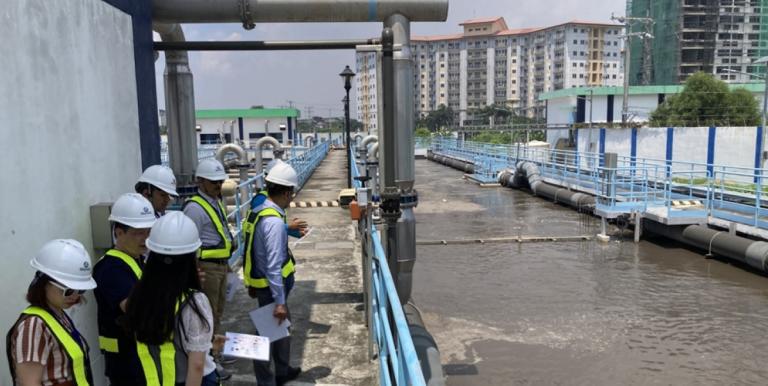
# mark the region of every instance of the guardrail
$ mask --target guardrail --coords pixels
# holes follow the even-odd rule
[[[365,287],[368,292],[366,296],[366,304],[368,327],[371,331],[369,335],[375,342],[378,349],[380,386],[401,385],[425,386],[426,382],[416,353],[409,328],[389,268],[378,230],[371,222],[371,216],[360,219],[360,228],[365,245],[364,276]],[[350,166],[353,177],[361,176],[356,161],[354,148],[347,149],[350,153]],[[354,188],[361,188],[361,181],[353,180]]]
[[[537,163],[543,176],[556,181],[562,185],[582,190],[598,196],[597,207],[605,211],[624,212],[635,210],[646,210],[650,207],[664,207],[668,216],[710,216],[768,230],[768,205],[765,201],[764,178],[768,178],[768,169],[756,169],[743,167],[637,157],[617,156],[617,167],[612,169],[604,168],[604,154],[528,147],[522,144],[508,145],[498,145],[448,139],[433,139],[430,144],[432,150],[476,164],[476,171],[486,178],[497,173],[503,168],[513,167],[519,161],[523,160]],[[673,210],[674,202],[689,201],[703,208],[690,208],[684,212]]]

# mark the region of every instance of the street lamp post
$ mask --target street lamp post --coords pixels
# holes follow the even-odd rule
[[[349,98],[349,94],[351,87],[351,78],[355,76],[355,74],[348,65],[347,65],[339,75],[344,79],[344,87],[346,94],[343,100],[345,117],[345,125],[347,161],[347,184],[348,188],[352,187],[350,148],[351,145],[350,140],[350,119]]]

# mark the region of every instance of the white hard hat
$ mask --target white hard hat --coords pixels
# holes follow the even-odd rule
[[[155,214],[151,202],[139,193],[126,193],[119,197],[112,206],[111,212],[108,220],[139,229],[152,227],[156,220]]]
[[[57,282],[68,288],[76,290],[88,290],[96,288],[97,284],[91,275],[92,269],[90,256],[81,243],[76,240],[68,239],[55,239],[46,243],[30,261],[30,265],[37,270],[47,275]]]
[[[171,212],[158,219],[152,228],[149,236],[146,241],[146,245],[149,250],[158,253],[168,255],[180,255],[195,252],[202,246],[198,230],[194,222],[182,212]]]
[[[160,165],[152,165],[145,170],[138,181],[150,184],[160,189],[173,196],[178,196],[176,189],[176,179],[172,171],[169,167]]]
[[[282,163],[284,162],[278,158],[272,160],[268,163],[267,164],[265,168],[265,175],[269,174],[269,173],[277,164]]]
[[[270,171],[265,179],[267,181],[278,185],[287,186],[293,187],[294,189],[298,188],[298,177],[296,172],[290,164],[283,162],[276,164]]]
[[[217,160],[212,158],[208,158],[199,162],[196,171],[195,176],[206,179],[212,181],[222,181],[227,179],[227,175],[225,171],[224,166]]]

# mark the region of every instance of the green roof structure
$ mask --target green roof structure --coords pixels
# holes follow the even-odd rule
[[[218,109],[196,110],[196,119],[220,119],[243,118],[268,118],[277,117],[296,118],[300,116],[298,109],[288,108],[262,108],[258,109]]]
[[[547,100],[566,97],[572,97],[588,95],[592,94],[597,96],[604,95],[623,95],[624,88],[620,86],[613,86],[609,87],[587,87],[569,88],[543,93],[539,95],[539,100]],[[684,85],[660,85],[656,86],[630,86],[629,91],[629,95],[666,94],[678,94],[684,89]],[[763,92],[765,86],[763,82],[758,83],[728,84],[730,89],[744,88],[753,93]]]

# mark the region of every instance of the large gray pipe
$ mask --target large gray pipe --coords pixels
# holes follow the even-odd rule
[[[595,204],[595,198],[588,194],[571,191],[571,190],[547,183],[542,180],[538,166],[534,162],[518,162],[517,171],[502,171],[499,175],[499,183],[510,188],[518,188],[522,187],[525,180],[527,180],[528,186],[535,195],[545,197],[559,203],[573,207],[580,210],[593,208]]]
[[[441,386],[445,384],[440,357],[439,349],[434,339],[428,331],[417,307],[410,301],[402,306],[408,324],[415,350],[420,361],[420,365],[423,374],[428,386]]]
[[[253,28],[253,23],[266,22],[382,22],[389,16],[396,13],[404,15],[412,21],[446,21],[448,14],[448,0],[422,0],[418,1],[408,0],[153,0],[153,19],[162,22],[195,23],[214,23],[241,22],[248,29]]]
[[[741,262],[761,271],[768,272],[768,242],[753,240],[731,234],[726,231],[719,231],[700,225],[678,226],[669,226],[645,219],[643,223],[645,229],[652,232],[699,249]]]
[[[195,187],[194,174],[198,162],[194,97],[193,76],[189,66],[189,59],[186,51],[165,51],[166,66],[164,72],[166,116],[168,131],[169,164],[177,179],[179,187]],[[179,24],[172,24],[154,23],[153,28],[160,36],[163,41],[185,41],[183,30]]]
[[[282,150],[282,145],[274,138],[270,136],[265,136],[256,141],[255,145],[255,149],[256,149],[254,166],[256,175],[259,175],[263,173],[263,160],[262,153],[265,146],[271,145],[273,149],[273,153]],[[260,186],[261,188],[264,184],[263,180]]]
[[[308,136],[304,138],[305,144],[307,148],[311,148],[314,147],[315,143],[315,138],[312,136]]]
[[[446,155],[428,150],[427,155],[427,159],[453,168],[458,170],[469,174],[473,174],[475,170],[475,166],[473,163],[462,160],[457,159]]]

